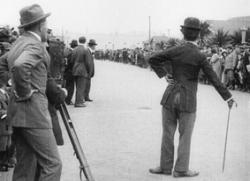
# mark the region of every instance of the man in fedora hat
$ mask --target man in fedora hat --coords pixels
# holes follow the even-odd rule
[[[231,94],[223,85],[218,78],[204,55],[200,52],[196,43],[200,30],[200,21],[196,18],[189,17],[185,19],[184,24],[181,28],[185,40],[183,44],[173,47],[150,57],[149,63],[160,79],[161,78],[167,75],[168,85],[161,101],[162,109],[162,120],[163,130],[161,150],[160,167],[148,170],[154,174],[160,174],[171,175],[173,171],[173,177],[189,177],[198,176],[198,172],[189,170],[190,150],[191,138],[196,116],[196,100],[198,76],[200,70],[202,69],[205,74],[216,89],[223,99],[227,101],[229,107],[231,108],[234,102]],[[177,157],[175,164],[174,171],[173,170],[174,158],[174,135],[178,124],[179,133],[180,133]]]
[[[14,128],[14,136],[16,144],[17,154],[17,164],[14,170],[13,179],[15,181],[34,181],[35,174],[39,175],[38,181],[59,181],[60,179],[62,165],[58,151],[55,138],[53,134],[51,118],[48,111],[48,101],[46,95],[46,88],[49,64],[50,60],[49,56],[44,45],[47,38],[47,31],[46,18],[51,14],[49,13],[45,14],[40,6],[36,4],[22,8],[20,12],[21,20],[20,18],[21,25],[18,27],[23,29],[23,34],[16,40],[8,54],[8,66],[11,73],[12,91],[10,98],[7,118],[9,122]],[[40,168],[37,170],[37,164]]]
[[[94,57],[95,49],[97,45],[96,41],[94,39],[90,39],[88,45],[88,50],[86,56],[86,62],[88,62],[89,66],[88,66],[89,68],[88,73],[89,71],[89,75],[86,79],[85,84],[85,89],[84,93],[85,101],[93,102],[92,101],[94,100],[90,99],[89,95],[91,84],[91,78],[93,78],[95,72],[94,65]]]

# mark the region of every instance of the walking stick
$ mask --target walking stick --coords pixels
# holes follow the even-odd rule
[[[226,155],[227,141],[229,126],[229,122],[230,118],[231,108],[229,108],[228,115],[227,124],[226,135],[225,139],[224,152],[223,159],[222,172],[224,172],[225,165]]]
[[[60,105],[59,110],[61,115],[71,142],[77,158],[79,160],[80,166],[80,178],[82,181],[82,172],[87,180],[88,181],[94,181],[94,179],[91,172],[84,153],[80,143],[78,137],[74,128],[73,123],[68,112],[66,105],[64,103]]]

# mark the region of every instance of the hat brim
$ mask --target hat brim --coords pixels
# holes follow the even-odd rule
[[[196,30],[201,30],[201,28],[195,27],[193,27],[181,25],[181,28],[184,28]]]
[[[97,46],[99,44],[93,43],[88,43],[89,45],[93,45]]]
[[[44,19],[45,19],[51,15],[51,13],[47,13],[45,14],[39,18],[36,19],[28,23],[20,25],[21,26],[18,26],[19,29],[22,28],[26,27],[33,24],[38,22]]]

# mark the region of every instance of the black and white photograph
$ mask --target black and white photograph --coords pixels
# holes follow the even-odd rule
[[[250,0],[244,0],[27,0],[1,0],[0,13],[0,181],[173,181],[177,180],[194,181],[250,181]]]

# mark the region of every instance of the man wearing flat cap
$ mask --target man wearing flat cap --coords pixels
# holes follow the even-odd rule
[[[17,164],[14,170],[13,179],[15,181],[34,181],[35,174],[39,175],[38,181],[60,181],[62,165],[58,151],[56,141],[52,129],[52,124],[50,115],[48,111],[48,101],[46,95],[46,86],[50,59],[43,42],[46,42],[47,30],[46,19],[50,14],[45,14],[40,6],[36,4],[22,8],[20,12],[20,19],[21,25],[18,27],[24,30],[23,34],[16,40],[8,54],[8,66],[11,72],[12,90],[9,103],[7,119],[14,129],[14,136],[16,144],[17,154]],[[37,170],[37,164],[40,168]]]
[[[159,167],[148,170],[154,174],[159,174],[172,175],[172,171],[174,177],[189,177],[198,176],[198,172],[189,170],[190,150],[191,138],[196,116],[196,100],[198,76],[200,70],[202,69],[205,74],[218,92],[225,101],[227,102],[230,109],[234,103],[231,93],[225,88],[218,78],[204,55],[199,50],[196,43],[200,30],[200,21],[196,18],[190,18],[185,19],[184,24],[181,28],[181,31],[184,36],[184,43],[166,50],[162,52],[155,54],[149,58],[149,63],[160,79],[165,76],[169,83],[161,101],[162,109],[162,120],[163,130],[161,150],[160,165]],[[174,167],[174,136],[177,126],[180,134],[177,155],[177,159]]]

